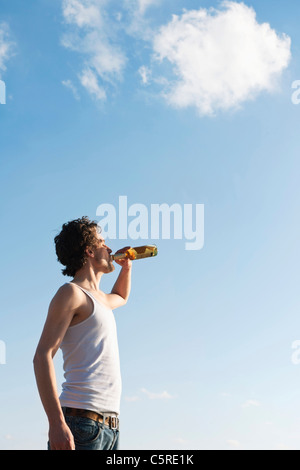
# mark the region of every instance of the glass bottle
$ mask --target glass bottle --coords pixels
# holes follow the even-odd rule
[[[139,259],[156,256],[158,253],[157,246],[155,245],[144,245],[146,246],[135,247],[128,249],[126,252],[122,253],[117,253],[113,255],[112,256],[112,260],[128,259],[133,260]]]

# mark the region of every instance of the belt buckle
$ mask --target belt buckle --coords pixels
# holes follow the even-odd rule
[[[117,430],[118,428],[118,418],[113,416],[111,416],[110,419],[110,428],[113,430]]]

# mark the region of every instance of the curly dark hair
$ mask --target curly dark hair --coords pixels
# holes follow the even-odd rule
[[[63,275],[74,277],[75,273],[81,268],[83,267],[86,262],[86,256],[85,252],[86,248],[96,246],[98,242],[96,235],[96,230],[101,230],[96,221],[91,221],[88,217],[84,216],[84,217],[73,220],[63,224],[61,232],[54,238],[57,260],[66,267],[62,271]]]

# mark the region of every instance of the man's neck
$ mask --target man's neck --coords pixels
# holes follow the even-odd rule
[[[83,268],[76,272],[73,281],[74,282],[79,285],[88,290],[95,290],[95,291],[99,290],[99,287],[102,276],[105,273],[99,271],[95,272],[95,270],[90,266],[84,266]]]

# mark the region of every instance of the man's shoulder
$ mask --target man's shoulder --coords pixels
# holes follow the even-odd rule
[[[69,282],[61,285],[58,289],[55,295],[63,297],[64,296],[73,296],[74,294],[76,295],[78,290],[74,284],[70,282]]]
[[[73,306],[78,305],[82,302],[83,294],[81,290],[71,282],[67,283],[65,283],[59,287],[57,291],[52,300],[52,302],[71,305],[69,304],[75,305]]]

